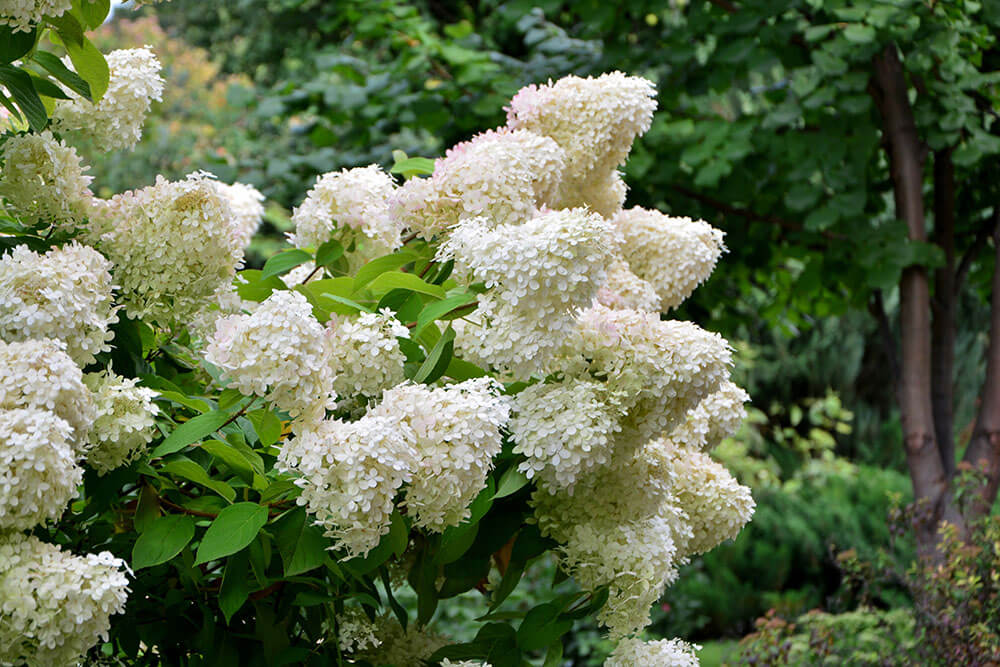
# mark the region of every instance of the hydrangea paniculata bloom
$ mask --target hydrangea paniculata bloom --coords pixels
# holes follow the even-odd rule
[[[217,183],[217,187],[229,203],[234,215],[234,226],[242,247],[246,247],[249,243],[261,224],[265,211],[263,203],[265,199],[264,195],[251,185],[236,182],[230,185],[222,183]]]
[[[265,396],[278,407],[294,416],[324,407],[331,402],[332,378],[323,326],[313,317],[311,306],[304,295],[293,291],[282,290],[273,292],[251,315],[240,314],[223,317],[216,322],[216,330],[206,349],[206,359],[220,368],[229,382],[243,394]]]
[[[87,136],[102,150],[113,150],[133,147],[141,138],[143,123],[153,100],[161,100],[164,82],[159,74],[161,66],[154,53],[147,47],[111,51],[106,57],[110,72],[109,86],[103,97],[95,104],[70,91],[66,93],[72,98],[57,104],[52,116],[53,126],[60,131],[78,131]]]
[[[437,160],[431,178],[411,179],[398,190],[392,201],[392,214],[400,224],[428,240],[444,233],[463,219],[479,217],[489,226],[522,224],[535,213],[537,204],[553,197],[565,164],[564,154],[552,139],[522,130],[514,131],[505,129],[485,132],[448,150],[446,156]]]
[[[89,438],[91,445],[87,453],[87,463],[101,474],[130,463],[139,458],[154,435],[155,417],[159,410],[153,401],[157,394],[154,390],[137,386],[138,380],[123,377],[109,371],[84,375],[84,382],[93,392],[97,408],[97,416],[90,429]]]
[[[373,650],[359,652],[353,657],[365,660],[374,665],[391,665],[395,667],[426,667],[428,659],[439,649],[450,643],[447,638],[430,631],[416,623],[410,623],[405,630],[393,614],[385,614],[376,619],[377,635],[380,640],[379,646]]]
[[[746,416],[745,404],[749,399],[749,395],[733,382],[726,380],[720,384],[718,390],[704,398],[688,416],[686,421],[670,433],[670,440],[678,445],[706,452],[711,451],[725,438],[736,433]]]
[[[48,411],[67,422],[71,429],[70,442],[78,454],[83,454],[86,444],[86,436],[96,415],[96,407],[92,394],[83,382],[81,370],[66,353],[64,343],[52,340],[29,340],[22,342],[6,343],[0,342],[0,409],[33,408]]]
[[[8,210],[26,224],[46,223],[60,229],[72,229],[84,222],[91,212],[92,193],[89,188],[93,178],[83,173],[90,168],[82,165],[80,157],[74,148],[57,139],[48,130],[38,134],[24,134],[9,136],[2,148],[3,168],[0,172],[0,195],[5,199]]]
[[[33,536],[10,534],[0,537],[0,663],[67,667],[79,664],[85,652],[100,640],[107,640],[111,614],[123,613],[128,593],[128,566],[109,552],[76,556]]]
[[[608,267],[607,274],[607,279],[603,287],[598,291],[597,302],[611,309],[628,309],[649,312],[660,312],[660,298],[653,285],[636,275],[625,261],[617,260]]]
[[[469,282],[482,282],[490,290],[481,300],[477,316],[482,326],[465,328],[459,345],[473,356],[522,378],[538,372],[574,330],[577,311],[591,305],[606,275],[605,268],[612,256],[613,240],[610,225],[599,216],[582,209],[543,212],[522,225],[503,225],[492,227],[484,218],[472,218],[459,224],[438,252],[438,259],[454,259],[456,274]]]
[[[336,639],[338,647],[341,651],[348,654],[377,648],[382,642],[376,634],[378,627],[375,621],[371,620],[360,608],[348,607],[341,613],[336,615]]]
[[[405,425],[413,437],[412,445],[418,460],[404,501],[408,514],[414,517],[414,524],[436,532],[460,523],[469,515],[468,505],[485,486],[487,474],[493,465],[493,457],[500,453],[502,445],[501,428],[506,424],[510,410],[508,400],[498,395],[501,387],[494,379],[479,378],[452,385],[435,388],[414,384],[404,384],[384,392],[383,401],[371,412],[391,422]]]
[[[620,191],[624,199],[624,184],[618,186],[612,176],[617,168],[625,162],[635,138],[649,129],[656,106],[654,85],[646,79],[627,76],[620,72],[611,72],[595,78],[566,77],[542,86],[531,85],[520,90],[511,101],[507,110],[508,128],[525,129],[553,139],[566,153],[566,165],[559,197],[549,205],[560,207],[588,205],[606,215],[611,212],[609,203]],[[590,201],[591,190],[602,192],[597,201]],[[612,198],[606,194],[609,190],[616,193]]]
[[[350,169],[324,174],[319,177],[301,205],[293,211],[292,220],[295,224],[295,230],[290,239],[296,247],[317,247],[332,239],[339,241],[346,249],[354,243],[357,249],[348,257],[358,265],[368,260],[393,251],[400,246],[400,229],[389,215],[389,200],[395,188],[392,178],[374,164],[367,167]]]
[[[633,272],[653,285],[661,299],[660,308],[665,311],[679,305],[711,274],[720,256],[726,250],[722,232],[703,221],[668,216],[660,212],[636,207],[621,212],[613,219],[616,229],[623,239],[621,249]]]
[[[296,484],[303,490],[298,500],[324,529],[326,536],[333,538],[336,547],[345,550],[351,557],[367,554],[389,530],[395,495],[404,482],[409,481],[416,462],[412,446],[413,436],[405,425],[384,417],[367,415],[356,422],[325,420],[304,430],[283,446],[278,457],[278,465],[281,470],[298,474]]]
[[[359,395],[365,397],[378,398],[384,390],[405,381],[404,370],[405,357],[400,349],[398,338],[409,338],[409,330],[388,309],[378,313],[361,313],[355,317],[339,317],[333,314],[327,325],[330,366],[333,377],[333,389],[340,398],[347,399]]]
[[[209,174],[196,173],[179,182],[171,182],[159,177],[153,186],[115,196],[109,204],[106,213],[111,218],[108,230],[101,237],[99,246],[115,266],[115,279],[121,290],[121,299],[130,317],[163,324],[175,321],[185,321],[201,309],[208,298],[231,281],[243,257],[243,244],[236,227],[236,219],[228,200],[221,195],[216,183]]]
[[[46,16],[59,17],[72,7],[71,0],[0,0],[0,25],[10,26],[14,32],[22,31],[27,33]]]
[[[629,638],[621,641],[605,662],[603,667],[697,667],[700,663],[696,652],[702,648],[698,645],[689,644],[678,639],[666,639],[646,642],[633,638]]]
[[[33,409],[0,409],[0,533],[6,530],[26,530],[60,516],[71,499],[75,497],[84,472],[76,463],[76,456],[70,441],[72,431],[68,423],[48,411]]]
[[[17,246],[0,259],[0,338],[9,342],[48,338],[65,342],[67,352],[76,363],[84,365],[94,362],[97,354],[111,350],[109,341],[114,337],[108,326],[118,321],[112,291],[111,263],[93,248],[74,242],[61,248],[53,248],[43,255],[33,252],[25,245]]]
[[[518,468],[547,489],[572,489],[579,476],[595,468],[608,464],[615,444],[615,434],[620,431],[619,420],[621,416],[604,384],[593,380],[571,378],[565,382],[552,384],[535,384],[518,393],[514,400],[514,414],[509,425],[515,444],[514,453],[526,455],[527,459]]]

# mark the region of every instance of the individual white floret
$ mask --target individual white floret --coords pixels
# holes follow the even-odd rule
[[[0,0],[0,25],[10,26],[14,32],[22,31],[27,33],[46,16],[59,17],[72,7],[71,0]]]
[[[539,203],[553,197],[565,166],[564,152],[551,139],[526,131],[511,131],[504,128],[498,131],[488,131],[455,146],[435,162],[434,173],[430,178],[409,180],[394,195],[391,208],[393,216],[400,224],[428,240],[443,233],[463,219],[478,217],[488,226],[521,224],[533,216]]]
[[[390,529],[394,498],[402,484],[410,480],[412,470],[416,469],[416,459],[412,444],[414,437],[406,425],[384,417],[368,415],[355,422],[324,420],[305,429],[283,446],[278,457],[278,469],[297,474],[296,484],[303,490],[296,502],[305,506],[317,524],[324,528],[326,536],[334,539],[336,548],[344,550],[350,557],[366,555]]]
[[[434,388],[415,384],[404,384],[384,392],[382,402],[371,412],[391,422],[405,425],[411,432],[418,463],[406,493],[405,506],[415,525],[437,532],[460,523],[469,516],[468,506],[486,484],[486,477],[493,465],[493,457],[500,453],[502,446],[501,428],[507,423],[510,407],[507,399],[499,395],[501,387],[494,379],[479,378],[452,385]]]
[[[97,416],[90,429],[88,438],[91,444],[87,454],[87,464],[102,475],[118,467],[130,464],[141,456],[155,435],[155,417],[159,411],[153,400],[158,393],[148,388],[137,386],[137,380],[120,376],[110,371],[84,375],[84,382],[94,394],[97,408]]]
[[[350,169],[324,174],[319,177],[301,205],[293,211],[292,220],[295,224],[295,232],[289,237],[294,246],[315,248],[332,239],[339,241],[346,250],[354,244],[355,250],[347,256],[358,266],[368,260],[391,252],[401,245],[400,228],[389,214],[389,200],[395,188],[392,178],[374,164],[367,167]]]
[[[598,291],[597,302],[612,309],[628,309],[649,312],[660,312],[660,298],[653,286],[632,272],[627,263],[622,260],[617,260],[608,267],[607,278],[603,287]]]
[[[70,442],[72,430],[68,423],[47,410],[29,409],[0,409],[0,532],[26,530],[62,515],[69,501],[77,495],[77,489],[82,480],[82,470],[76,463],[76,455]]]
[[[43,223],[62,230],[71,230],[83,223],[91,213],[93,196],[90,187],[92,177],[84,173],[90,168],[82,164],[81,159],[74,148],[58,140],[47,130],[39,134],[32,133],[9,136],[2,147],[3,168],[0,172],[0,194],[8,211],[27,225]]]
[[[70,91],[66,92],[72,99],[58,102],[52,116],[53,126],[60,132],[77,131],[91,139],[100,150],[113,150],[133,147],[141,138],[143,123],[153,100],[161,100],[164,82],[159,73],[162,66],[149,47],[116,50],[107,54],[106,58],[110,71],[110,79],[107,91],[95,104]]]
[[[34,408],[48,411],[67,422],[71,429],[70,442],[77,454],[84,453],[86,446],[86,436],[96,416],[96,408],[92,394],[82,381],[82,371],[65,352],[64,343],[52,340],[29,340],[22,342],[6,343],[0,342],[0,409]]]
[[[613,219],[616,229],[623,239],[621,250],[633,272],[653,285],[661,299],[661,309],[665,311],[679,305],[712,273],[719,258],[726,248],[723,242],[724,233],[703,221],[668,216],[660,212],[636,207],[621,212]]]
[[[231,281],[243,258],[243,245],[236,227],[236,218],[227,199],[222,197],[212,176],[201,172],[189,175],[184,181],[170,182],[158,176],[155,185],[115,196],[107,205],[108,229],[101,237],[99,247],[115,266],[115,279],[121,289],[121,299],[130,317],[160,324],[185,321],[204,307],[205,301]]]
[[[128,595],[128,566],[109,552],[77,556],[33,537],[14,533],[0,537],[0,664],[31,665],[66,667],[78,665],[87,651],[101,640],[107,641],[111,614],[123,613]]]
[[[118,321],[113,301],[111,263],[93,248],[74,242],[61,248],[54,248],[41,255],[19,245],[0,259],[0,338],[9,342],[48,338],[59,340],[66,344],[66,351],[77,364],[86,365],[94,362],[97,354],[111,350],[109,343],[114,337],[108,326]]]
[[[294,416],[331,404],[332,375],[328,358],[327,342],[323,326],[312,316],[312,307],[303,295],[293,291],[281,290],[273,292],[252,314],[227,315],[216,322],[216,330],[206,349],[206,359],[223,371],[225,379],[243,394],[265,396],[278,407]]]
[[[667,639],[644,642],[635,638],[628,638],[621,641],[605,662],[603,667],[696,667],[700,664],[697,654],[701,646],[687,643],[679,639]]]
[[[333,387],[336,394],[343,399],[349,399],[358,395],[375,398],[381,396],[383,390],[399,384],[405,380],[404,369],[405,357],[400,348],[398,338],[409,338],[409,330],[386,308],[381,313],[361,313],[355,317],[339,317],[333,314],[327,325],[330,366],[333,377]]]

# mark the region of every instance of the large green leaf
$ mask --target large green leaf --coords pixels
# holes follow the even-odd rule
[[[327,549],[331,544],[319,528],[313,526],[303,507],[285,513],[273,526],[273,532],[284,566],[285,577],[295,576],[322,566],[330,559]]]
[[[228,625],[233,615],[245,604],[249,595],[248,558],[245,551],[240,551],[226,563],[219,595],[219,604]]]
[[[31,76],[26,71],[10,65],[4,64],[0,66],[0,84],[4,85],[26,118],[32,130],[39,132],[45,129],[48,122],[48,116],[44,105],[38,94]]]
[[[152,451],[151,456],[155,458],[179,451],[187,446],[204,438],[219,429],[231,417],[228,413],[221,411],[214,411],[199,415],[182,424],[176,429],[158,446]]]
[[[183,478],[212,490],[231,503],[235,498],[235,490],[229,485],[219,480],[212,479],[204,469],[192,460],[185,459],[171,460],[161,468],[163,472]]]
[[[404,289],[432,296],[441,299],[445,298],[445,288],[429,283],[415,275],[398,271],[386,271],[375,278],[366,286],[373,294],[380,295],[395,289]],[[357,293],[358,287],[355,287]]]
[[[175,557],[192,539],[195,533],[195,524],[191,516],[176,514],[159,517],[152,521],[137,539],[133,547],[132,556],[132,569],[137,570],[165,563]]]
[[[90,85],[77,74],[64,65],[62,61],[55,55],[46,51],[36,51],[33,55],[32,60],[40,65],[59,81],[78,94],[87,99],[91,99]]]
[[[37,28],[27,31],[14,31],[10,26],[0,25],[0,63],[11,63],[28,53],[34,45],[37,35]]]
[[[266,261],[261,273],[261,279],[263,280],[286,273],[294,268],[312,260],[312,256],[306,251],[299,249],[292,249],[278,254],[271,257]]]
[[[251,543],[268,520],[267,508],[257,504],[248,502],[240,502],[225,508],[221,511],[208,528],[197,551],[196,565],[225,557],[243,549]]]

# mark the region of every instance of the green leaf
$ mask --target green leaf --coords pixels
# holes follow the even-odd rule
[[[390,170],[390,173],[403,175],[407,179],[417,175],[429,175],[433,174],[435,162],[431,159],[419,157],[407,157],[401,160],[397,160]]]
[[[531,651],[538,650],[550,645],[556,641],[572,627],[572,620],[560,619],[560,608],[552,603],[545,603],[534,608],[526,615],[517,631],[517,643],[524,651]]]
[[[454,562],[467,552],[474,542],[478,532],[479,524],[466,522],[456,526],[451,526],[443,532],[439,548],[435,556],[435,562],[442,565]]]
[[[102,25],[110,10],[110,0],[74,0],[73,4],[86,25],[89,29],[95,29]]]
[[[230,443],[219,440],[207,440],[202,444],[201,448],[209,453],[228,467],[242,479],[248,483],[252,483],[253,480],[254,468],[250,461]]]
[[[226,622],[228,625],[232,617],[245,603],[249,595],[248,558],[246,552],[241,551],[228,560],[225,569],[219,595],[219,606],[225,617]]]
[[[286,286],[278,276],[271,276],[267,278],[262,278],[262,271],[250,269],[242,271],[238,274],[238,280],[235,284],[237,294],[243,299],[258,302],[266,300],[274,290],[284,289]]]
[[[195,563],[197,565],[218,559],[240,551],[251,543],[268,520],[267,508],[257,504],[248,502],[241,502],[224,508],[209,526],[199,546]]]
[[[421,311],[417,319],[417,323],[412,336],[417,336],[430,323],[444,318],[453,319],[450,315],[456,317],[461,314],[467,314],[472,311],[468,307],[477,302],[477,295],[473,293],[468,293],[451,296],[429,304]]]
[[[515,493],[528,484],[530,480],[527,477],[523,472],[519,471],[517,465],[512,465],[502,476],[497,486],[497,490],[494,499],[502,498],[511,495]]]
[[[368,574],[382,564],[392,555],[400,556],[406,548],[409,541],[409,532],[404,519],[398,512],[394,511],[392,516],[389,533],[383,536],[378,545],[363,558],[356,558],[348,561],[348,568],[360,575]]]
[[[338,259],[344,254],[344,249],[340,242],[332,239],[322,244],[317,250],[315,262],[318,267],[326,267],[330,265]]]
[[[68,12],[61,17],[62,21],[57,31],[62,40],[76,71],[82,79],[88,83],[94,102],[99,101],[107,90],[110,79],[110,72],[109,67],[102,53],[80,31],[78,35],[79,25]],[[70,29],[64,32],[63,26],[68,25],[69,21],[76,25],[76,29]]]
[[[19,31],[15,31],[9,26],[4,25],[0,27],[0,63],[10,63],[19,59],[30,51],[35,44],[37,33],[37,27],[27,32]]]
[[[160,517],[151,522],[137,539],[133,547],[132,556],[132,569],[137,570],[165,563],[173,558],[193,539],[195,532],[195,523],[191,516],[176,514]]]
[[[213,411],[195,417],[182,424],[177,428],[158,446],[151,452],[151,457],[155,458],[179,451],[195,442],[200,440],[219,429],[231,417],[228,413],[220,411]]]
[[[40,65],[59,81],[78,94],[88,100],[92,98],[89,84],[78,75],[63,64],[61,60],[53,54],[45,51],[36,51],[31,59]]]
[[[453,356],[449,362],[445,371],[445,375],[458,381],[462,381],[479,377],[484,377],[489,374],[478,366],[465,360]]]
[[[331,545],[320,529],[310,524],[304,508],[298,508],[287,513],[274,523],[273,532],[284,567],[285,576],[290,577],[310,571],[324,565],[330,557],[326,549]]]
[[[354,277],[354,288],[356,291],[361,289],[370,282],[383,273],[394,270],[413,262],[416,259],[412,253],[408,251],[404,251],[381,257],[372,260],[367,263],[358,270]]]
[[[55,99],[67,100],[71,98],[58,86],[54,83],[33,73],[30,74],[34,86],[39,95]],[[43,103],[46,101],[43,98]]]
[[[542,667],[558,667],[562,666],[564,649],[563,644],[561,640],[557,640],[550,645],[547,650],[544,662]]]
[[[876,30],[870,26],[861,24],[850,24],[843,31],[844,37],[850,42],[858,44],[866,44],[874,41],[876,36]]]
[[[395,289],[404,289],[432,296],[441,299],[445,299],[445,289],[438,285],[431,284],[415,275],[398,271],[388,271],[380,274],[366,286],[373,294],[380,295]],[[359,289],[356,284],[356,294]]]
[[[414,376],[414,382],[430,384],[442,376],[447,368],[453,354],[453,347],[455,336],[455,332],[450,325],[437,342]]]
[[[31,76],[24,70],[3,63],[0,67],[0,84],[4,85],[17,104],[21,111],[27,119],[31,129],[37,132],[44,130],[48,122],[48,117],[45,107],[36,90]]]
[[[262,445],[267,446],[271,446],[278,442],[281,436],[282,428],[282,424],[280,420],[272,411],[265,409],[259,409],[246,414],[253,426]]]
[[[178,392],[170,390],[158,390],[158,394],[157,399],[165,399],[179,404],[201,413],[205,413],[211,410],[211,406],[207,402],[202,399],[188,397]]]
[[[235,498],[235,490],[227,484],[221,481],[212,479],[202,467],[190,459],[176,459],[168,462],[162,467],[162,471],[188,480],[212,490],[231,503]]]
[[[273,276],[277,276],[283,274],[300,265],[312,260],[312,256],[306,251],[299,249],[291,249],[273,256],[266,261],[261,273],[261,279],[265,280]]]

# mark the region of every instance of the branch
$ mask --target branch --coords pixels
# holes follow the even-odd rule
[[[956,292],[959,290],[971,266],[972,262],[985,246],[988,239],[1000,225],[1000,205],[994,209],[994,212],[989,221],[983,224],[977,232],[973,242],[963,255],[955,274],[954,288]]]

